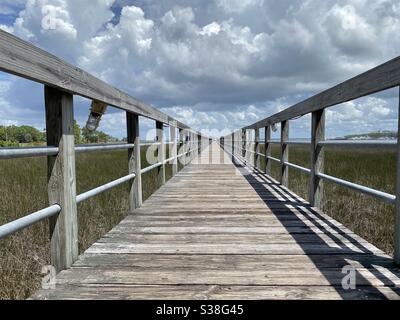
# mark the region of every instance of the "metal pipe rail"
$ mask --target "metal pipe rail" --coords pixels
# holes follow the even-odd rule
[[[27,215],[23,217],[8,223],[0,226],[0,239],[4,238],[35,224],[46,219],[56,215],[61,211],[60,205],[56,204],[51,206],[33,213]]]
[[[382,200],[390,204],[395,204],[396,200],[396,196],[388,193],[373,189],[373,188],[368,187],[351,182],[322,173],[318,173],[317,176],[322,179],[348,188],[365,194]]]
[[[13,159],[18,158],[37,157],[55,155],[57,155],[59,151],[59,147],[33,147],[29,148],[0,148],[0,159]]]
[[[59,151],[59,147],[53,147],[37,147],[17,148],[19,147],[11,148],[0,148],[0,159],[12,159],[19,158],[40,157],[44,156],[57,155]],[[135,144],[124,144],[104,144],[82,145],[75,145],[74,149],[76,153],[83,153],[105,151],[122,150],[133,149]],[[141,146],[159,146],[161,143],[141,143]],[[173,143],[165,143],[167,146]]]
[[[270,160],[280,163],[282,161],[280,159],[270,156],[268,156],[267,159]]]
[[[76,197],[76,203],[78,204],[93,197],[118,186],[124,183],[134,179],[136,176],[135,172],[126,176],[120,178],[108,183],[88,191],[81,194]]]
[[[311,170],[309,169],[296,164],[288,162],[284,162],[284,165],[288,167],[302,172],[307,174],[311,174]]]
[[[134,148],[134,144],[104,144],[100,145],[77,145],[75,148],[75,152],[78,153],[86,153],[91,152],[106,151],[121,150],[132,149]]]
[[[163,165],[163,163],[161,162],[157,162],[159,163],[156,163],[145,168],[141,170],[141,174],[145,174],[146,173]]]

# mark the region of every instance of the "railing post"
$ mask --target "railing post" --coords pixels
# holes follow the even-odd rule
[[[265,173],[270,176],[271,174],[271,161],[269,158],[271,155],[271,146],[270,142],[271,138],[271,128],[270,126],[266,126],[265,129],[264,139],[265,143],[265,148],[264,152],[265,156]]]
[[[192,132],[192,158],[194,159],[196,156],[195,145],[196,147],[196,136],[194,132]]]
[[[198,151],[197,149],[198,159],[198,164],[201,164],[201,160],[202,144],[201,146],[202,137],[199,133],[197,136],[197,145]]]
[[[235,138],[234,140],[235,133],[232,133],[231,136],[231,146],[232,160],[233,162],[233,158],[235,150],[234,143],[235,145]]]
[[[156,123],[157,139],[158,144],[159,142],[158,149],[158,161],[162,163],[162,165],[158,167],[158,187],[160,187],[164,185],[166,180],[165,173],[165,155],[164,134],[164,126],[162,122],[157,121]]]
[[[77,215],[76,192],[76,176],[74,142],[74,132],[73,95],[58,90],[45,85],[46,132],[48,146],[59,146],[59,153],[55,156],[48,156],[47,160],[48,164],[48,188],[49,204],[59,204],[61,208],[59,215],[50,218],[51,252],[51,262],[57,272],[71,267],[78,257],[78,234]]]
[[[193,135],[192,131],[189,131],[189,149],[190,163],[193,159]]]
[[[395,230],[394,257],[395,263],[400,266],[400,86],[399,88],[399,102],[398,125],[397,156],[396,179],[396,195],[395,216]]]
[[[134,173],[136,174],[135,178],[132,182],[130,188],[130,210],[131,212],[137,208],[141,207],[142,203],[142,190],[141,167],[141,151],[139,129],[139,116],[130,112],[126,112],[127,126],[127,143],[134,144],[134,148],[128,150],[129,174]]]
[[[255,145],[254,152],[255,150],[254,159],[254,166],[258,169],[260,169],[261,165],[260,164],[260,158],[259,154],[260,150],[259,141],[259,128],[256,128],[255,131]]]
[[[172,124],[170,124],[170,143],[171,141],[170,148],[170,157],[172,157],[174,159],[172,163],[172,175],[174,176],[177,174],[178,170],[177,148],[176,129],[176,125]]]
[[[289,168],[284,163],[289,161],[289,146],[287,143],[289,136],[289,120],[281,122],[281,181],[280,181],[283,186],[288,187],[289,187]]]
[[[324,173],[324,148],[318,143],[325,140],[325,110],[319,110],[312,113],[311,136],[311,169],[309,189],[309,201],[311,205],[318,208],[323,209],[323,181],[318,177],[318,173]]]
[[[181,128],[179,128],[178,131],[178,152],[177,150],[178,155],[183,153],[185,152],[184,137],[184,130]],[[181,159],[185,157],[186,156],[183,156],[178,158],[178,163],[180,162],[182,165],[184,161]],[[179,167],[178,168],[179,170]]]
[[[244,156],[245,164],[247,164],[247,149],[246,130],[244,129],[242,129],[242,146],[241,153],[242,159]]]

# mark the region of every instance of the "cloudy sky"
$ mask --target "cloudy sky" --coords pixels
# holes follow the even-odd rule
[[[228,132],[254,122],[399,55],[400,51],[400,2],[396,0],[279,0],[138,0],[0,0],[0,27],[78,66],[197,129],[207,129],[217,134],[223,130]],[[332,137],[375,130],[393,130],[397,129],[398,90],[391,90],[328,109],[327,134]],[[30,124],[44,128],[43,87],[39,85],[0,73],[0,124]],[[125,115],[117,110],[110,110],[103,120],[101,129],[121,138],[125,135]],[[291,137],[309,137],[310,117],[304,117],[292,122]],[[89,101],[77,97],[75,111],[78,122],[83,124],[87,117]],[[143,121],[143,127],[149,128],[155,125],[150,121]]]

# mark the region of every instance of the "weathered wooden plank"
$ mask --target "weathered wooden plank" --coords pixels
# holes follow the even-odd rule
[[[304,243],[323,243],[327,245],[336,245],[334,244],[345,245],[351,243],[363,245],[369,243],[363,239],[355,239],[352,234],[346,234],[347,236],[336,234],[334,240],[330,235],[324,234],[301,234],[297,235],[283,234],[239,234],[234,235],[230,234],[142,234],[120,233],[115,232],[107,235],[98,241],[102,243],[115,242],[147,243],[162,244],[166,243],[171,244],[186,244],[190,243],[205,244],[211,243],[228,244],[250,244],[267,243],[276,244],[285,243],[298,244],[300,245]]]
[[[392,259],[386,255],[361,254],[313,255],[312,256],[302,255],[210,255],[164,254],[98,254],[84,253],[74,265],[77,267],[104,267],[149,268],[157,269],[164,268],[174,270],[186,269],[191,270],[209,270],[209,271],[222,269],[227,270],[255,270],[260,269],[267,270],[271,268],[279,270],[284,267],[291,266],[298,268],[303,267],[308,270],[315,270],[315,268],[342,268],[348,265],[366,268],[372,268],[373,265],[385,268],[390,268],[394,265]]]
[[[228,228],[222,227],[214,227],[210,226],[204,227],[155,227],[131,227],[119,226],[110,231],[110,233],[120,232],[127,233],[140,233],[144,234],[151,233],[183,233],[187,234],[191,233],[206,234],[241,234],[245,233],[260,234],[278,234],[282,233],[301,234],[307,233],[318,234],[324,234],[327,232],[316,226],[308,227],[310,226],[284,227],[279,226],[273,227],[232,227]],[[329,234],[335,235],[336,234],[347,234],[347,229],[343,228],[336,228],[333,230],[329,230]]]
[[[224,227],[228,228],[233,227],[251,227],[256,225],[258,227],[277,227],[281,226],[288,227],[311,227],[315,226],[324,229],[331,228],[331,223],[325,221],[315,222],[311,222],[305,219],[301,220],[290,220],[280,221],[276,219],[234,219],[230,221],[225,221],[222,219],[201,219],[186,218],[177,219],[179,218],[173,220],[157,219],[152,220],[148,219],[145,220],[125,221],[124,225],[120,224],[120,227],[196,227]],[[335,226],[335,228],[344,228]]]
[[[287,286],[316,286],[320,285],[333,286],[341,286],[343,277],[342,269],[318,269],[317,272],[310,272],[309,270],[301,268],[297,269],[292,268],[277,270],[221,270],[217,272],[209,272],[209,270],[182,270],[154,269],[114,268],[80,268],[77,267],[60,273],[57,278],[57,284],[113,284],[136,285],[154,284],[173,285],[237,285],[250,286],[254,285]],[[397,275],[385,269],[376,270],[361,268],[356,268],[356,282],[359,287],[364,286],[383,286],[394,287],[400,285],[400,281]]]
[[[350,243],[343,245],[332,243],[330,245],[322,244],[302,243],[301,245],[296,243],[269,243],[265,244],[259,243],[257,244],[253,243],[247,244],[236,243],[226,244],[192,243],[188,244],[184,243],[167,243],[163,244],[145,243],[134,243],[122,242],[97,242],[88,249],[87,253],[95,253],[102,254],[106,253],[123,254],[216,254],[227,254],[231,255],[244,254],[250,254],[275,255],[280,254],[289,255],[301,255],[305,254],[309,255],[336,254],[349,254],[374,253],[375,248],[365,243],[361,246]]]
[[[57,271],[69,268],[78,257],[78,229],[77,216],[76,193],[75,152],[74,149],[74,133],[73,98],[70,94],[45,86],[46,131],[48,145],[59,147],[59,153],[55,156],[48,156],[48,195],[50,204],[59,204],[62,209],[59,215],[50,218],[51,252],[51,262]]]
[[[189,300],[193,299],[202,300],[206,300],[210,299],[215,300],[244,300],[248,299],[289,300],[299,299],[304,300],[338,300],[342,299],[351,300],[358,300],[363,299],[368,300],[399,299],[398,291],[391,288],[383,287],[362,287],[356,290],[344,290],[339,286],[247,286],[231,286],[209,285],[182,285],[178,286],[164,285],[119,285],[111,284],[89,285],[75,285],[58,285],[55,293],[43,290],[36,295],[35,299],[67,299],[71,300],[82,299],[88,300],[99,299],[113,300],[140,299],[148,299],[163,300],[168,299]]]

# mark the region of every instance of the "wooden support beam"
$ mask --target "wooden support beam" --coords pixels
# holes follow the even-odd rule
[[[244,157],[245,161],[245,164],[247,164],[247,144],[246,129],[242,129],[242,143],[241,147],[242,149],[240,154]]]
[[[73,97],[71,94],[63,92],[45,85],[46,134],[48,146],[55,146],[59,148],[59,153],[54,156],[48,156],[48,188],[49,204],[59,204],[62,209],[58,216],[50,217],[51,255],[51,262],[57,272],[69,268],[78,257],[78,232],[77,215],[76,192],[76,176],[74,142],[74,130]]]
[[[232,141],[231,144],[231,152],[233,156],[235,153],[235,133],[232,133],[231,136]]]
[[[197,142],[198,152],[197,150],[198,158],[198,164],[201,164],[201,155],[200,157],[202,150],[202,137],[199,133],[197,136]]]
[[[323,209],[323,181],[318,177],[318,173],[324,173],[324,150],[323,146],[318,143],[325,140],[325,113],[324,108],[323,110],[319,110],[312,113],[311,136],[311,169],[309,189],[309,201],[311,205],[318,208]]]
[[[203,136],[201,135],[199,135],[199,148],[200,146],[199,154],[201,154],[203,150]]]
[[[178,155],[181,154],[183,154],[185,151],[184,131],[183,129],[179,128],[178,133],[178,142],[179,140],[178,147]],[[183,156],[178,158],[178,164],[179,162],[182,166],[184,163],[185,156]],[[179,167],[178,168],[179,170]]]
[[[254,152],[255,150],[254,159],[254,164],[256,168],[260,169],[261,165],[260,162],[260,157],[259,155],[260,151],[260,147],[259,143],[260,139],[259,128],[255,129],[255,145]]]
[[[289,161],[289,146],[286,142],[288,141],[289,137],[289,121],[285,121],[281,122],[281,177],[280,181],[283,186],[288,187],[289,187],[289,167],[284,164],[284,163]]]
[[[176,132],[176,126],[172,125],[170,125],[170,143],[171,141],[170,148],[170,157],[173,157],[174,159],[172,163],[172,175],[174,176],[176,175],[178,171],[178,167],[177,150],[178,150]]]
[[[192,138],[193,140],[193,135],[191,131],[189,131],[188,137],[189,141],[188,139],[189,156],[189,160],[190,158],[189,164],[192,161],[193,157],[193,143]]]
[[[128,152],[129,169],[129,173],[135,173],[136,175],[135,179],[131,182],[130,189],[129,204],[130,202],[130,212],[142,206],[142,189],[141,166],[141,151],[139,129],[139,116],[130,112],[126,112],[127,126],[127,142],[130,144],[134,143],[134,149],[129,149]]]
[[[271,128],[270,126],[266,126],[264,135],[265,147],[264,154],[265,152],[265,166],[264,170],[267,175],[271,175],[271,161],[269,158],[271,155],[271,146],[270,142],[271,138]]]
[[[395,263],[400,266],[400,142],[399,144],[400,138],[400,86],[399,88],[399,96],[398,129],[397,157],[396,178],[396,195],[395,218],[395,231],[394,256]]]
[[[164,164],[165,157],[165,153],[164,132],[164,126],[162,122],[157,121],[156,123],[157,141],[159,143],[158,148],[158,162],[162,162],[162,165],[158,167],[158,179],[157,177],[158,183],[158,187],[160,187],[164,185],[166,181],[165,170],[165,162]]]

